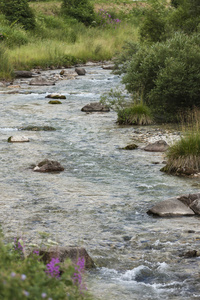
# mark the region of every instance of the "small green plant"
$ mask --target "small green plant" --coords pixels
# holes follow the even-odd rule
[[[13,70],[11,64],[10,64],[8,56],[7,51],[4,45],[0,45],[0,62],[1,60],[0,69],[0,78],[5,80],[10,79],[13,77]]]

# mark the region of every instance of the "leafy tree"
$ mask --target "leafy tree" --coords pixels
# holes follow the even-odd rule
[[[63,0],[62,5],[62,12],[66,15],[74,18],[88,26],[89,25],[93,24],[92,23],[95,19],[95,15],[93,7],[88,0]]]
[[[34,29],[36,24],[33,12],[29,6],[27,0],[0,0],[0,9],[1,11],[11,23],[17,23],[15,22],[22,24],[25,29],[28,30]]]
[[[200,34],[197,33],[189,36],[182,33],[176,33],[173,38],[161,43],[156,43],[151,46],[142,46],[132,58],[126,74],[123,79],[129,92],[138,92],[143,95],[143,100],[151,109],[157,119],[163,121],[176,121],[178,112],[195,106],[200,107],[200,52]]]

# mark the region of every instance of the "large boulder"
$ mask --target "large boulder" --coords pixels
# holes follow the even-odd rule
[[[49,172],[59,172],[64,171],[64,168],[59,162],[46,159],[42,161],[33,169],[36,172],[40,172],[44,173]]]
[[[23,136],[15,135],[17,136],[10,136],[7,141],[10,143],[18,143],[29,142],[29,139],[27,137]]]
[[[85,268],[88,269],[96,267],[92,259],[87,252],[85,248],[81,247],[65,247],[55,246],[48,249],[41,249],[39,250],[39,254],[41,255],[44,262],[46,263],[50,262],[52,258],[59,258],[60,263],[61,262],[63,262],[68,258],[69,258],[73,261],[71,262],[77,263],[79,257],[80,258],[84,258],[85,260]]]
[[[167,199],[154,205],[154,206],[146,212],[150,214],[162,217],[184,216],[200,215],[200,193],[195,193],[197,194],[192,194],[184,195]]]
[[[94,102],[89,104],[88,104],[84,106],[81,110],[81,111],[86,112],[108,112],[110,111],[109,107],[104,105],[99,102]]]
[[[34,74],[30,71],[23,70],[25,71],[14,71],[14,74],[16,78],[31,78],[33,75]]]
[[[55,81],[49,80],[47,78],[40,76],[33,78],[29,83],[29,85],[40,86],[48,86],[55,85]]]
[[[75,72],[79,75],[81,75],[81,76],[86,74],[86,70],[83,68],[75,68]]]
[[[143,150],[153,152],[164,152],[168,149],[169,145],[165,142],[167,141],[162,140],[158,140],[160,141],[157,141],[148,145],[147,146],[143,148]]]

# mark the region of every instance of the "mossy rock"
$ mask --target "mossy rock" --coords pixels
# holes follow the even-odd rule
[[[51,100],[47,103],[52,104],[62,104],[62,102],[58,100]]]
[[[129,144],[131,145],[128,145],[122,149],[126,150],[134,150],[138,148],[139,147],[135,144]]]
[[[53,127],[49,126],[38,126],[31,125],[24,127],[20,128],[20,130],[33,131],[53,131],[57,130]]]

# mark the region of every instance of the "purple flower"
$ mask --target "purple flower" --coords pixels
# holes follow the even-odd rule
[[[24,274],[21,275],[21,280],[25,281],[24,280],[26,279],[26,275]]]
[[[15,277],[16,275],[16,273],[15,272],[11,272],[11,277]]]
[[[79,286],[80,290],[85,289],[86,289],[86,288],[82,281],[82,276],[84,271],[85,265],[85,261],[84,257],[82,258],[79,257],[77,263],[75,267],[76,273],[73,274],[73,279],[72,277],[74,284],[75,284]]]
[[[24,289],[23,293],[25,296],[29,296],[29,292],[25,290]]]
[[[37,254],[35,255],[39,256],[39,250],[35,250],[34,249],[33,254]]]
[[[58,258],[52,258],[50,262],[46,265],[47,268],[46,273],[52,277],[59,278],[60,276],[60,266],[58,265],[60,262]]]
[[[42,298],[46,298],[47,294],[46,293],[42,293],[41,296]]]

